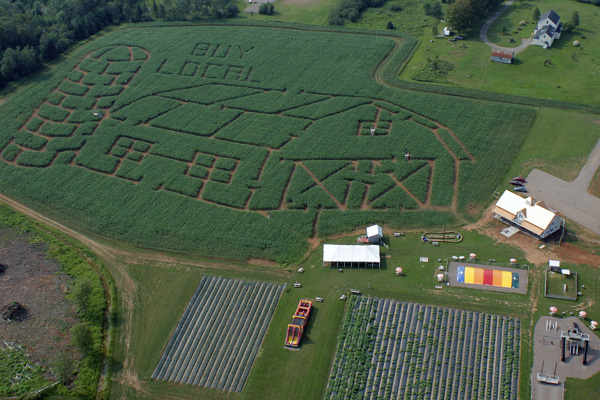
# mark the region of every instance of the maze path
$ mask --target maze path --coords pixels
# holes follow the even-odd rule
[[[29,135],[30,141],[13,137],[0,153],[4,162],[17,166],[51,167],[62,152],[70,152],[70,165],[136,183],[148,181],[149,165],[171,165],[173,170],[154,177],[153,190],[166,190],[217,205],[245,211],[256,211],[268,217],[268,211],[289,208],[386,209],[406,206],[405,201],[414,202],[413,208],[456,211],[460,162],[475,162],[474,157],[449,127],[401,106],[384,100],[303,91],[291,95],[284,90],[250,88],[242,85],[224,84],[207,84],[180,90],[155,93],[121,106],[111,114],[112,99],[126,90],[150,55],[149,51],[133,46],[113,46],[88,54],[52,92],[53,102],[49,97],[37,107],[21,128],[22,135]],[[366,107],[373,112],[372,118],[356,120],[354,135],[382,137],[397,134],[395,124],[404,120],[427,129],[432,137],[443,146],[454,162],[452,203],[445,206],[433,206],[431,200],[437,164],[435,159],[414,157],[417,162],[425,161],[429,169],[428,182],[420,184],[426,192],[416,193],[404,183],[419,172],[420,167],[399,179],[394,170],[401,162],[394,158],[369,158],[359,161],[371,163],[368,171],[359,170],[355,161],[351,158],[346,161],[356,172],[343,168],[322,179],[301,160],[291,160],[293,167],[284,185],[276,190],[280,201],[264,209],[252,208],[252,199],[264,190],[266,169],[270,159],[281,157],[280,152],[300,138],[312,133],[315,125],[348,112],[365,112]],[[238,138],[222,132],[237,130],[238,121],[251,117],[260,122],[268,118],[282,118],[302,125],[302,129],[283,133],[273,129],[273,134],[281,137],[275,142],[269,134],[261,136],[260,127]],[[186,108],[214,112],[213,129],[202,126],[203,114],[196,125],[181,129],[156,124],[159,118],[176,125],[186,122],[169,116]],[[158,133],[145,138],[144,133],[159,130],[178,137],[186,137],[196,148],[193,157],[175,154],[174,145],[162,143]],[[105,122],[122,130],[104,150],[96,155],[90,148],[92,139]],[[212,166],[198,166],[194,160],[200,153],[213,157],[216,163],[223,157],[233,159],[236,167],[228,171]],[[226,154],[216,149],[229,147],[241,153],[241,146],[266,151],[265,156],[254,159]],[[291,184],[301,169],[313,180],[297,193],[291,194]],[[148,144],[145,151],[121,148],[117,143],[122,137]],[[123,110],[137,105],[148,115],[134,121]],[[365,187],[357,208],[350,195],[357,181]],[[73,95],[89,103],[83,115],[77,107],[64,105],[66,101],[72,102]],[[150,101],[173,105],[156,113],[143,105]],[[224,194],[216,196],[215,188],[244,198],[229,202],[220,200]],[[387,198],[403,192],[407,200],[391,202]],[[50,128],[61,131],[67,125],[64,138],[49,134]],[[332,192],[326,183],[327,179],[338,182],[337,193]],[[277,101],[267,106],[260,103],[261,95]],[[196,94],[206,89],[213,97],[212,101]],[[321,204],[311,202],[310,198],[318,192]],[[86,119],[90,113],[96,117],[83,121],[69,122],[78,118]],[[328,158],[317,157],[313,159],[328,162]],[[79,140],[65,143],[65,137]],[[90,163],[93,154],[98,160]],[[196,141],[199,135],[205,142]],[[113,96],[104,96],[104,90]],[[175,168],[176,163],[181,163],[182,167]],[[12,151],[4,152],[9,145]],[[238,179],[237,174],[247,174]],[[217,87],[213,94],[211,86]]]

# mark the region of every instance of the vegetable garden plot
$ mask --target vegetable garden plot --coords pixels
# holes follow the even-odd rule
[[[439,96],[385,89],[373,79],[373,71],[395,44],[390,38],[356,31],[343,33],[247,26],[206,26],[169,28],[153,26],[111,33],[93,42],[51,72],[53,76],[11,97],[0,109],[0,118],[7,123],[0,133],[0,167],[3,193],[33,205],[42,205],[53,216],[84,224],[92,231],[137,245],[162,248],[238,259],[265,258],[288,263],[300,257],[308,247],[307,237],[322,234],[320,221],[325,211],[342,211],[345,223],[336,224],[335,234],[350,230],[359,220],[376,218],[382,223],[396,223],[398,210],[417,210],[422,224],[434,225],[440,214],[453,215],[464,204],[474,211],[484,200],[469,204],[469,198],[486,199],[510,164],[509,155],[515,155],[533,113],[528,109],[461,99],[439,100]],[[147,144],[148,150],[120,149],[117,143],[122,137]],[[216,240],[209,246],[196,246],[209,235]],[[497,149],[503,149],[503,163],[495,162]],[[484,183],[485,191],[465,190]],[[223,167],[222,158],[236,164]],[[511,121],[508,133],[504,121]]]
[[[209,387],[229,391],[242,391],[283,289],[283,285],[204,276],[200,283],[171,337],[151,378],[181,383]]]
[[[514,318],[382,299],[352,296],[339,338],[325,398],[330,399],[443,399],[448,400],[517,399],[520,337],[520,321]]]

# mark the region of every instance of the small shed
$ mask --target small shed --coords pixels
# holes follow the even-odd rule
[[[378,225],[375,225],[367,227],[366,231],[369,244],[370,243],[378,243],[382,240],[383,234],[382,227]]]
[[[501,63],[511,64],[513,60],[514,56],[514,52],[512,51],[496,49],[493,49],[492,52],[491,57],[491,61]]]
[[[549,260],[548,265],[548,266],[549,271],[560,273],[561,271],[560,265],[560,261],[558,260]]]
[[[452,35],[452,29],[449,27],[445,27],[443,30],[443,34],[444,36],[448,36]]]

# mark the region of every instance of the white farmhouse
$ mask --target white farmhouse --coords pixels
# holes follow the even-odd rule
[[[554,40],[559,39],[562,31],[562,23],[560,23],[560,17],[554,10],[550,10],[542,15],[536,26],[533,36],[531,44],[541,46],[545,48],[551,47]]]
[[[524,198],[510,191],[506,190],[496,204],[494,211],[494,217],[510,225],[516,226],[522,231],[538,239],[542,239],[559,230],[562,226],[564,219],[560,217],[554,212],[550,210],[540,201],[536,202],[530,197]]]

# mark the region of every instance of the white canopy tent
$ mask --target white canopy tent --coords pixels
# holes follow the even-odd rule
[[[380,267],[380,249],[378,245],[346,245],[324,244],[323,249],[323,265],[329,261],[330,266],[344,267],[348,266],[352,267],[356,266],[359,267],[361,266]]]

